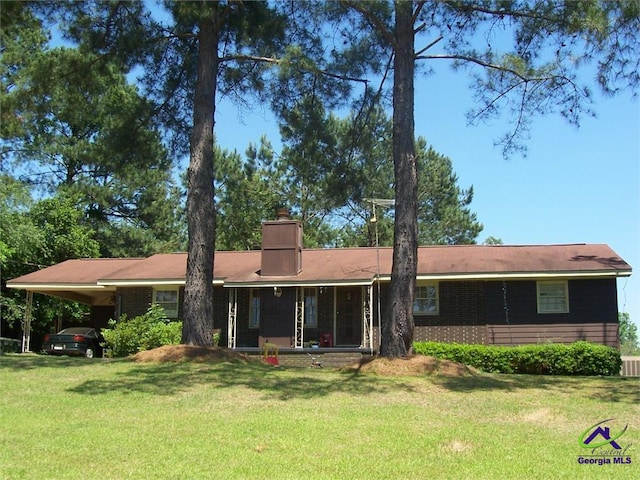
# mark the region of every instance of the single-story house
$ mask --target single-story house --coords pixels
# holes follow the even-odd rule
[[[584,340],[612,346],[618,346],[618,327],[617,278],[631,276],[632,268],[606,244],[566,244],[562,245],[476,245],[419,247],[414,309],[415,340],[504,345]],[[312,341],[318,341],[321,347],[375,352],[379,344],[379,318],[387,306],[392,258],[391,247],[304,249],[302,245],[302,227],[298,221],[286,219],[263,222],[263,239],[261,251],[216,251],[214,263],[214,329],[220,332],[222,345],[237,349],[258,349],[267,341],[290,349],[304,349]],[[141,258],[74,259],[10,280],[6,286],[84,303],[90,306],[90,323],[95,326],[106,326],[107,319],[144,314],[152,303],[161,304],[170,318],[182,318],[187,253],[173,253]]]

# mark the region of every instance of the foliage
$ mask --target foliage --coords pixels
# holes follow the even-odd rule
[[[174,250],[182,243],[180,226],[175,221],[180,203],[180,195],[171,178],[173,163],[162,144],[153,104],[141,96],[137,87],[129,83],[127,76],[129,65],[124,65],[116,59],[90,52],[84,46],[50,45],[44,32],[47,22],[52,22],[68,8],[74,11],[74,5],[25,3],[20,7],[21,22],[11,22],[8,29],[3,31],[3,42],[0,98],[3,105],[3,131],[2,165],[17,171],[39,194],[71,197],[83,212],[82,223],[92,229],[104,256],[141,255]],[[64,34],[66,25],[63,21],[57,24]]]
[[[625,312],[619,312],[618,316],[619,322],[619,332],[620,350],[622,355],[640,355],[640,345],[638,335],[638,328],[636,324],[631,321],[629,313]]]
[[[217,248],[221,250],[242,250],[259,248],[261,222],[272,217],[278,206],[287,206],[304,227],[304,245],[309,248],[332,246],[376,246],[376,227],[370,220],[373,213],[371,204],[366,198],[393,198],[393,167],[389,160],[391,149],[391,122],[381,108],[375,108],[363,119],[353,113],[344,119],[328,114],[318,105],[315,112],[304,112],[301,105],[287,118],[291,121],[281,127],[285,146],[279,156],[264,136],[258,145],[249,144],[244,161],[237,153],[216,151]],[[460,187],[450,158],[437,153],[421,136],[417,141],[419,180],[419,226],[420,244],[474,244],[482,226],[469,208],[473,198],[473,186],[466,189]],[[394,208],[377,208],[375,212],[377,221],[378,245],[391,246],[393,239]]]
[[[597,375],[618,375],[621,367],[620,354],[616,349],[583,341],[579,341],[568,345],[549,343],[511,347],[449,343],[425,342],[414,342],[414,349],[416,353],[454,361],[474,367],[486,372],[555,375],[580,375],[584,376]]]
[[[114,357],[123,357],[147,350],[170,344],[179,344],[182,330],[182,321],[170,321],[166,316],[163,308],[154,303],[145,314],[129,319],[124,315],[117,321],[109,320],[109,328],[101,330],[104,339],[104,343],[110,355]]]
[[[428,147],[424,139],[419,137],[417,143],[416,150],[418,157],[418,231],[420,245],[451,245],[474,244],[483,227],[477,220],[477,215],[471,212],[469,207],[473,199],[473,185],[466,189],[461,189],[458,185],[458,177],[454,172],[451,159],[435,151],[432,147]]]
[[[59,196],[38,201],[29,212],[28,217],[46,241],[34,252],[41,264],[52,265],[73,258],[95,258],[100,256],[99,245],[94,238],[95,233],[83,223],[83,212],[72,199]]]
[[[503,243],[502,239],[492,236],[488,236],[483,243],[483,245],[503,245]]]
[[[259,249],[261,242],[261,221],[273,218],[278,206],[282,205],[279,193],[282,180],[277,174],[271,147],[263,136],[259,147],[250,144],[247,150],[247,158],[243,161],[237,152],[230,153],[219,149],[215,150],[216,168],[216,246],[218,250],[244,250]]]
[[[3,279],[17,277],[71,258],[99,257],[98,245],[94,238],[94,232],[82,223],[83,213],[71,199],[62,197],[49,198],[34,202],[29,193],[27,185],[7,175],[0,175],[0,246],[2,274]],[[58,318],[68,321],[80,321],[87,308],[72,302],[62,302],[54,297],[34,295],[32,328],[35,338],[45,332],[49,332],[54,320]],[[9,290],[3,288],[1,296],[3,329],[7,327],[14,335],[20,331],[20,322],[24,314],[24,295],[23,291]]]

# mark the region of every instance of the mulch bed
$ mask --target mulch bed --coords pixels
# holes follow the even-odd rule
[[[474,371],[466,366],[455,362],[422,355],[412,355],[401,358],[367,357],[355,364],[341,369],[342,371],[368,373],[384,376],[417,376],[432,375],[450,377],[459,377],[473,375]],[[250,356],[224,348],[207,347],[183,345],[167,345],[158,348],[137,353],[129,358],[136,362],[205,362],[209,363],[220,362],[243,363],[261,361],[259,356]]]

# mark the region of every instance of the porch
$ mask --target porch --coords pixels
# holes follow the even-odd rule
[[[228,287],[227,324],[220,333],[221,339],[228,348],[247,353],[260,353],[264,343],[276,344],[281,354],[301,355],[324,355],[328,353],[359,353],[372,354],[376,349],[378,332],[375,324],[374,311],[375,299],[373,285],[313,286],[293,286],[257,285],[250,288]]]

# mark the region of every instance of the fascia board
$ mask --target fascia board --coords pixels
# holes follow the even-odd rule
[[[373,279],[354,280],[344,281],[342,282],[333,280],[327,281],[309,281],[305,282],[285,281],[278,281],[272,279],[268,281],[258,282],[225,282],[223,287],[230,288],[258,288],[281,287],[321,287],[344,286],[368,286],[373,284]]]
[[[178,279],[154,279],[132,280],[102,280],[98,281],[98,285],[121,287],[157,286],[184,286],[187,281],[183,278]],[[222,279],[213,279],[213,285],[224,285],[224,280]]]
[[[479,273],[449,274],[427,274],[417,275],[417,280],[500,280],[504,279],[515,280],[522,279],[559,278],[563,279],[576,278],[589,278],[630,277],[631,271],[593,271],[591,272],[522,272],[500,273]]]
[[[92,290],[97,290],[112,291],[114,288],[110,288],[106,285],[93,284],[75,284],[71,283],[67,284],[52,284],[48,283],[44,284],[28,283],[6,283],[8,288],[28,290],[47,291]]]

